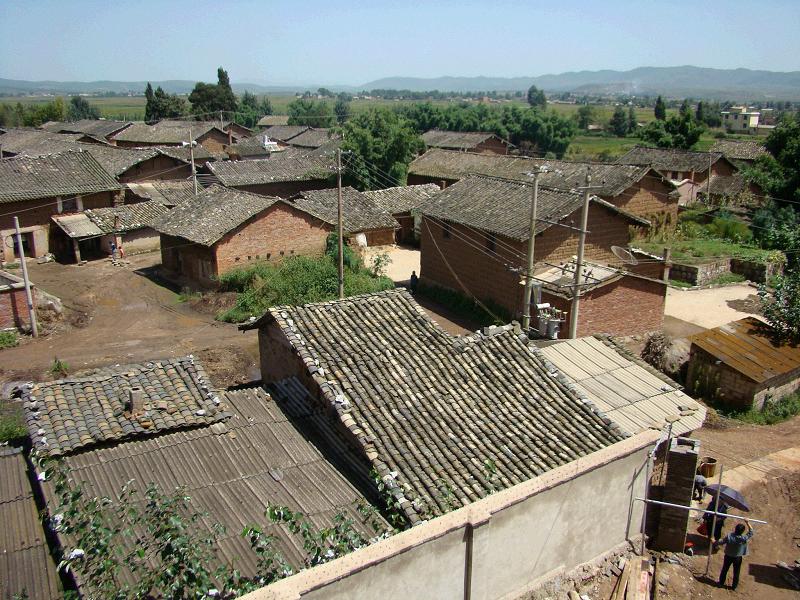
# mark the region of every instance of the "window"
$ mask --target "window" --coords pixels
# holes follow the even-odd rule
[[[494,235],[491,234],[487,236],[486,242],[486,246],[488,250],[494,252],[496,249],[496,239]]]
[[[448,239],[451,237],[451,228],[450,224],[445,223],[442,232],[443,238]]]

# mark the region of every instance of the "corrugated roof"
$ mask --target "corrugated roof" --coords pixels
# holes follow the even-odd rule
[[[129,183],[125,184],[132,193],[140,198],[156,201],[167,206],[174,206],[186,201],[194,198],[194,184],[192,180],[165,180],[136,183]]]
[[[556,343],[541,349],[542,354],[570,379],[575,382],[577,388],[626,433],[633,435],[649,428],[662,429],[667,425],[666,416],[679,416],[672,429],[673,435],[683,435],[701,427],[705,419],[706,411],[704,407],[682,392],[679,385],[660,374],[656,375],[651,367],[642,361],[622,354],[615,344],[595,337],[588,337]]]
[[[393,218],[391,214],[366,195],[349,186],[342,189],[343,205],[343,226],[346,233],[353,233],[378,229],[395,229],[399,227],[399,223]],[[323,189],[302,192],[291,198],[290,203],[307,213],[312,215],[326,223],[333,225],[338,223],[338,189]]]
[[[268,158],[262,159],[235,161],[226,161],[206,164],[207,169],[224,185],[231,187],[294,181],[325,180],[333,177],[334,160],[332,156],[327,156],[304,154],[299,151],[287,151],[273,154]]]
[[[118,190],[122,187],[88,152],[76,151],[69,151],[64,153],[38,157],[16,157],[0,161],[0,203],[61,196],[63,197]]]
[[[781,344],[774,341],[774,331],[769,325],[754,317],[745,318],[689,337],[693,346],[698,347],[720,360],[728,367],[740,373],[756,383],[764,383],[775,377],[800,370],[800,346],[785,343]]]
[[[256,387],[224,392],[223,402],[231,409],[232,417],[223,423],[153,437],[128,441],[71,455],[65,460],[73,478],[82,482],[84,491],[91,495],[115,497],[131,478],[139,490],[153,482],[165,493],[182,485],[190,499],[190,509],[206,515],[192,524],[203,534],[209,533],[213,522],[226,527],[217,545],[219,561],[232,564],[246,576],[256,575],[257,557],[241,534],[244,527],[255,524],[277,538],[277,546],[295,569],[303,568],[305,555],[302,538],[270,523],[264,513],[269,505],[284,505],[307,516],[316,527],[332,527],[334,515],[340,510],[353,521],[355,528],[368,537],[374,534],[357,510],[359,503],[369,504],[333,463],[340,457],[323,455],[318,448],[318,439],[308,424],[315,419],[325,417],[318,413],[283,411],[263,388]],[[283,401],[295,407],[303,404],[303,386],[286,381],[282,387]],[[52,486],[46,483],[45,492],[49,503],[53,502]],[[91,582],[83,582],[83,592],[91,588]],[[127,582],[129,576],[124,573],[120,576]]]
[[[55,563],[51,557],[28,477],[26,461],[20,449],[0,446],[0,551],[0,599],[9,600],[25,592],[30,599],[56,600],[63,597]]]
[[[276,197],[270,197],[229,188],[214,184],[195,197],[182,203],[171,210],[159,220],[153,223],[153,227],[162,234],[180,237],[205,246],[211,246],[229,232],[240,226],[249,219],[262,212],[281,200]]]
[[[403,288],[336,301],[295,307],[275,307],[259,320],[241,327],[250,329],[276,323],[322,393],[319,401],[347,427],[412,522],[446,512],[453,504],[465,505],[498,489],[509,487],[623,439],[621,432],[588,401],[576,395],[519,331],[508,327],[486,329],[483,333],[456,338],[441,330]]]
[[[497,135],[491,132],[464,132],[433,129],[422,134],[422,138],[427,146],[440,148],[466,150],[474,148],[480,144],[492,138],[500,139]]]
[[[637,146],[616,160],[617,164],[640,165],[648,165],[660,171],[700,172],[708,171],[710,166],[721,160],[728,162],[735,168],[720,152],[702,152],[676,149],[660,148],[653,148]]]
[[[365,195],[371,199],[382,208],[391,214],[396,214],[409,211],[418,208],[434,195],[440,191],[439,187],[435,184],[416,185],[402,186],[364,192]]]
[[[26,421],[34,450],[44,455],[58,456],[103,443],[136,437],[149,436],[166,431],[215,423],[229,416],[209,382],[201,365],[191,357],[98,369],[93,374],[54,381],[23,385],[21,389]],[[133,413],[126,407],[130,388],[141,388],[144,409]]]

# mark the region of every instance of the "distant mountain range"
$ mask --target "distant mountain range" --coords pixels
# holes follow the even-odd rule
[[[356,91],[378,89],[398,89],[416,91],[468,92],[487,91],[507,92],[525,90],[534,85],[548,92],[570,92],[592,94],[613,94],[622,93],[644,95],[661,94],[670,97],[687,97],[752,101],[772,99],[800,100],[800,71],[782,72],[742,69],[716,69],[687,66],[673,67],[642,67],[627,71],[604,70],[572,72],[531,77],[444,77],[434,78],[390,77],[368,82],[358,86],[324,86],[334,91]],[[133,82],[101,81],[91,82],[23,81],[0,78],[0,94],[50,93],[55,94],[142,93],[146,85],[145,81]],[[279,86],[250,83],[234,83],[233,88],[238,94],[246,90],[256,93],[288,93],[318,89],[318,85]],[[154,87],[160,86],[170,93],[189,94],[196,82],[187,80],[151,81]]]

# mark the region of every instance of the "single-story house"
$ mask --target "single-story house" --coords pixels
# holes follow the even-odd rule
[[[579,291],[580,299],[576,335],[580,337],[598,334],[605,334],[621,336],[640,335],[662,329],[668,282],[586,260],[582,265]],[[560,337],[567,337],[574,292],[575,260],[568,260],[559,265],[536,271],[535,282],[541,285],[540,301],[559,311],[563,317],[559,332]],[[532,312],[533,324],[537,321],[535,308]],[[540,333],[547,334],[540,321]]]
[[[40,128],[55,133],[77,133],[84,134],[107,141],[112,140],[114,135],[118,133],[132,124],[130,121],[122,121],[107,119],[83,119],[73,122],[56,122],[58,121],[44,123]]]
[[[503,156],[451,151],[434,148],[419,156],[409,165],[408,184],[435,183],[443,188],[472,174],[496,177],[530,183],[532,171],[545,165],[549,170],[538,177],[541,186],[563,190],[575,190],[584,185],[587,172],[592,176],[593,194],[631,213],[651,221],[654,227],[673,227],[677,224],[678,194],[673,183],[649,166],[640,166],[543,159],[515,156]]]
[[[225,151],[231,160],[250,160],[260,158],[268,158],[272,153],[284,151],[289,147],[285,145],[281,145],[276,141],[271,139],[267,133],[260,133],[241,140],[225,147]]]
[[[18,157],[0,161],[0,204],[3,214],[0,218],[0,239],[15,241],[0,245],[0,261],[13,261],[17,256],[13,217],[18,214],[22,238],[22,243],[26,257],[40,257],[50,252],[51,215],[76,212],[86,209],[113,206],[118,199],[121,203],[122,187],[97,161],[88,151],[68,151],[63,153],[37,157]]]
[[[758,158],[769,154],[763,144],[759,141],[722,139],[714,143],[710,149],[710,152],[721,153],[729,160],[741,168],[752,165]]]
[[[333,141],[340,140],[340,136],[334,135],[330,129],[324,128],[308,128],[300,134],[290,138],[286,143],[291,147],[311,149],[316,149]],[[269,129],[266,134],[269,135]]]
[[[395,241],[399,243],[411,243],[418,242],[420,233],[420,224],[421,218],[418,209],[436,193],[441,189],[436,184],[421,184],[395,187],[378,190],[364,192],[364,194],[389,213],[397,220],[401,227],[396,231]]]
[[[156,201],[170,208],[194,198],[194,182],[190,179],[182,180],[159,180],[126,184],[126,203],[131,203],[151,201]],[[202,191],[202,187],[198,187],[198,191]]]
[[[522,314],[523,288],[520,284],[524,271],[530,232],[531,188],[527,183],[471,175],[438,193],[422,206],[421,267],[420,282],[454,290],[482,300],[490,300],[505,308],[513,317]],[[535,256],[537,272],[570,260],[576,254],[583,201],[581,193],[556,190],[540,186],[536,231]],[[589,232],[586,237],[585,259],[604,264],[616,264],[618,260],[611,250],[612,246],[628,246],[631,227],[648,227],[650,222],[595,196],[591,196],[589,210]]]
[[[654,148],[637,146],[616,160],[617,164],[650,166],[677,185],[681,182],[689,181],[690,185],[682,185],[678,187],[681,192],[680,203],[682,205],[696,201],[697,193],[702,190],[703,185],[709,177],[730,176],[738,172],[738,167],[720,152],[702,152],[676,149]]]
[[[422,134],[422,138],[427,147],[451,150],[503,155],[508,154],[510,143],[491,132],[464,132],[433,129]]]
[[[88,151],[100,164],[104,168],[121,183],[135,181],[183,179],[191,175],[191,167],[188,160],[183,160],[165,153],[158,148],[121,148],[113,146],[87,145],[82,145],[82,149]]]
[[[221,128],[220,122],[206,121],[201,122],[187,121],[163,121],[150,125],[139,122],[133,124],[113,136],[112,139],[117,146],[124,147],[169,146],[182,146],[192,140],[212,154],[221,154],[224,150],[224,146],[231,143],[231,136]]]
[[[225,186],[265,195],[286,198],[306,190],[327,188],[335,185],[335,159],[333,155],[307,154],[297,149],[273,153],[267,158],[236,161],[223,161],[205,164],[199,171],[201,175],[212,175],[211,181],[220,183]]]
[[[288,146],[288,141],[312,128],[306,125],[286,125],[275,125],[267,128],[261,133],[268,135],[270,139],[276,141],[279,145]]]
[[[303,513],[319,527],[331,526],[338,511],[353,521],[354,530],[368,537],[376,534],[358,513],[358,507],[371,504],[335,466],[348,451],[340,447],[323,456],[308,432],[315,415],[286,409],[303,401],[301,390],[279,404],[265,388],[255,387],[222,392],[216,389],[198,360],[191,356],[105,368],[55,381],[23,386],[20,394],[33,447],[40,457],[59,457],[71,478],[79,482],[88,496],[118,498],[127,484],[142,493],[150,483],[167,495],[180,486],[186,488],[189,510],[204,517],[184,521],[191,535],[211,535],[217,523],[225,528],[215,546],[220,564],[205,565],[211,570],[218,566],[232,565],[246,577],[256,576],[259,557],[240,533],[248,525],[263,527],[265,534],[275,537],[275,548],[293,569],[302,569],[307,556],[302,537],[270,522],[265,513],[269,505],[281,505]],[[52,514],[60,505],[53,477],[43,477],[39,461],[27,486],[35,485]],[[82,596],[98,597],[93,583],[77,563],[68,573]],[[69,553],[74,547],[74,538],[58,530],[50,532]],[[130,585],[137,583],[126,569],[118,574],[121,584]],[[376,513],[377,524],[386,528],[386,522]]]
[[[361,247],[387,245],[393,244],[395,240],[395,231],[399,228],[399,224],[391,214],[366,194],[345,186],[342,190],[343,226],[345,235],[351,236],[351,243]],[[292,204],[307,213],[336,228],[338,221],[338,190],[334,188],[304,191],[290,198]]]
[[[142,202],[95,209],[88,209],[81,212],[57,215],[53,215],[52,219],[58,227],[53,236],[55,253],[58,259],[65,262],[80,262],[85,259],[105,257],[113,253],[112,244],[127,255],[159,250],[160,236],[153,228],[153,223],[169,211],[169,207],[158,201],[151,200]]]
[[[794,344],[776,341],[773,328],[755,317],[746,318],[691,336],[690,357],[687,378],[687,386],[692,393],[718,402],[728,408],[737,410],[762,409],[767,401],[780,399],[800,389],[800,347]]]
[[[31,128],[7,128],[4,133],[0,134],[0,158],[8,158],[16,156],[38,156],[80,149],[79,142],[90,142],[89,138],[83,134],[62,134]]]
[[[259,120],[257,124],[258,128],[262,129],[278,125],[288,125],[289,117],[288,115],[266,115]]]
[[[730,176],[715,176],[696,192],[698,199],[710,198],[710,203],[724,205],[735,205],[742,203],[751,207],[765,204],[764,191],[757,183],[747,180],[743,174],[736,173]]]

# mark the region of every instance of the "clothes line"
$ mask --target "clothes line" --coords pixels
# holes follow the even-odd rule
[[[769,524],[765,521],[727,513],[721,513],[709,510],[660,501],[636,497],[635,500],[658,505],[681,509],[691,511],[701,512],[707,514],[715,515],[719,517],[737,519],[750,522],[764,524]]]

